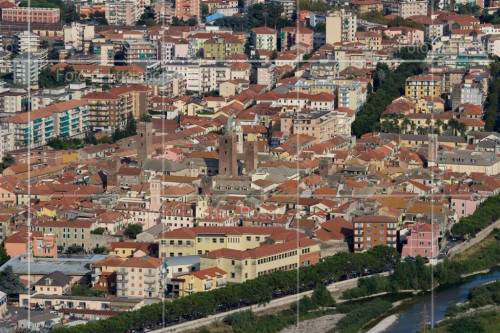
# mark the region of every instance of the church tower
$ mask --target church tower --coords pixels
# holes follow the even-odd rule
[[[235,122],[233,118],[229,118],[225,128],[225,133],[220,137],[219,142],[219,175],[229,177],[234,177],[238,176],[237,146],[237,136],[234,130],[235,128],[234,124]]]
[[[140,122],[137,127],[137,131],[139,138],[137,145],[137,157],[139,163],[142,163],[147,159],[151,157],[153,150],[153,137],[152,122]]]
[[[157,178],[153,178],[150,182],[150,210],[156,212],[160,211],[161,205],[161,189],[162,187],[161,180]]]

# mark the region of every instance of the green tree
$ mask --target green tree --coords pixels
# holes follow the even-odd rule
[[[80,254],[84,253],[84,249],[83,247],[79,245],[73,244],[74,245],[69,246],[66,251],[67,254]]]
[[[322,307],[326,307],[335,305],[335,302],[330,293],[327,289],[323,284],[319,284],[315,289],[311,297],[311,301],[318,306]]]
[[[465,317],[467,318],[462,318],[454,320],[448,328],[447,332],[452,333],[470,333],[472,332],[477,333],[481,333],[485,332],[484,328],[482,327],[480,322],[477,319],[469,317]]]
[[[91,289],[85,284],[78,283],[72,286],[71,293],[74,296],[95,297],[100,297],[105,295],[105,293],[104,292]]]
[[[106,229],[102,227],[99,227],[91,231],[91,234],[102,235],[103,235],[106,230]]]
[[[209,12],[209,8],[207,4],[203,3],[201,5],[201,9],[202,17],[205,17],[209,15],[210,14]]]
[[[20,281],[17,275],[13,271],[12,266],[7,266],[4,270],[0,272],[0,290],[4,292],[9,295],[16,294],[24,291],[25,289],[24,285]]]
[[[10,257],[7,253],[4,247],[5,246],[0,246],[0,266],[1,266],[10,259]]]
[[[131,239],[136,239],[136,236],[143,231],[143,226],[140,224],[128,224],[124,232],[125,235]]]
[[[104,254],[108,251],[107,250],[105,247],[99,246],[97,246],[91,251],[95,254]]]

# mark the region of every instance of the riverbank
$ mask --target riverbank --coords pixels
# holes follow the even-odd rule
[[[375,326],[366,332],[369,333],[382,333],[398,320],[398,315],[394,314],[385,318],[381,321]]]

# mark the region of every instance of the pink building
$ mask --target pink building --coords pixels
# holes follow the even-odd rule
[[[474,193],[456,193],[451,195],[450,200],[450,208],[454,210],[456,214],[458,219],[472,215],[475,211],[481,202],[482,201],[480,196]]]
[[[392,39],[396,40],[398,44],[404,45],[408,45],[423,44],[424,42],[424,31],[418,29],[406,27],[390,27],[383,31],[384,35]]]
[[[27,7],[15,7],[13,8],[8,8],[2,9],[2,21],[11,22],[28,22],[28,17],[31,23],[50,23],[48,24],[58,23],[60,20],[60,8],[31,8],[30,14]]]
[[[409,233],[406,240],[406,244],[403,245],[402,252],[402,257],[414,257],[419,256],[429,258],[433,258],[437,256],[439,252],[438,237],[439,239],[439,226],[434,224],[434,225],[427,223],[418,223],[409,226]]]

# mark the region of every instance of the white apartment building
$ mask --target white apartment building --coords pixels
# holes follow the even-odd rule
[[[113,25],[117,25],[134,26],[135,24],[140,18],[144,12],[144,2],[135,0],[125,0],[121,1],[117,0],[113,0],[106,3],[105,16],[108,24]]]
[[[17,43],[17,49],[20,54],[28,52],[28,51],[32,53],[34,52],[38,52],[40,48],[41,43],[41,39],[38,35],[28,31],[23,31],[16,35]]]
[[[29,85],[32,86],[38,86],[38,77],[40,73],[48,64],[47,59],[47,54],[34,54],[30,52],[30,54],[24,53],[20,55],[12,60],[13,73],[13,77],[14,83],[25,86]]]
[[[358,81],[351,81],[353,82],[341,83],[339,84],[337,92],[338,100],[338,107],[343,107],[358,111],[365,102],[366,100],[366,93],[363,93],[361,83]]]
[[[258,27],[252,29],[253,44],[256,50],[261,50],[273,51],[277,50],[277,30],[267,27]]]
[[[88,51],[88,47],[90,46],[90,43],[95,36],[95,26],[93,25],[82,24],[77,22],[72,22],[71,25],[64,27],[64,40],[65,50],[74,49],[80,51]]]

